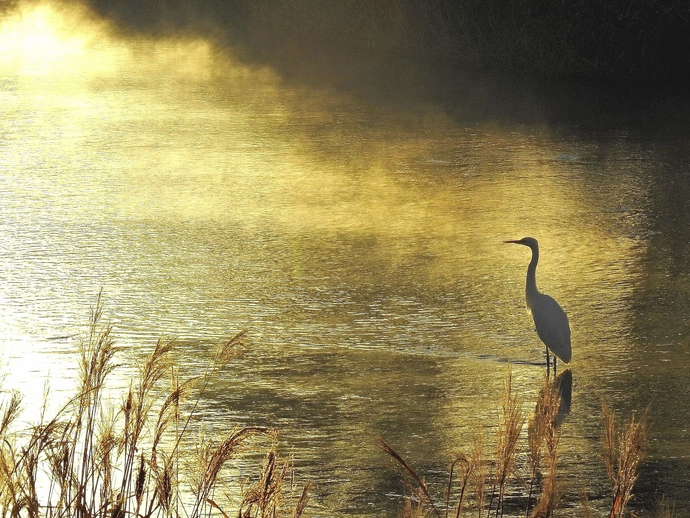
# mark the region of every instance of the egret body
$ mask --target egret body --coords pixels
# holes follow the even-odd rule
[[[536,269],[539,258],[539,249],[537,240],[531,237],[526,237],[519,240],[512,240],[504,242],[519,244],[529,247],[532,252],[532,257],[527,270],[526,283],[526,304],[532,315],[538,336],[546,347],[547,367],[550,363],[549,350],[554,353],[554,369],[556,365],[556,357],[569,364],[571,358],[571,332],[569,323],[566,313],[554,299],[538,290],[536,282]]]

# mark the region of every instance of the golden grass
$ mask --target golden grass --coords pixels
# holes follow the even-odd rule
[[[509,373],[505,385],[501,417],[499,424],[495,457],[495,475],[489,501],[489,511],[491,510],[495,494],[497,498],[496,507],[498,516],[502,516],[502,512],[506,487],[508,480],[515,468],[515,457],[517,450],[518,440],[525,421],[525,417],[522,411],[522,403],[513,390],[512,383],[512,374]]]
[[[451,511],[456,518],[462,517],[469,491],[467,486],[471,486],[476,514],[480,518],[484,515],[502,516],[506,489],[511,478],[515,473],[516,466],[515,459],[518,452],[518,442],[526,420],[522,408],[522,402],[513,389],[511,373],[506,378],[497,434],[496,447],[493,458],[487,458],[481,434],[476,437],[470,458],[458,452],[451,465],[445,498],[445,507],[443,515],[429,492],[428,486],[407,461],[382,439],[379,440],[379,447],[394,459],[411,482],[409,485],[415,497],[416,507],[409,498],[402,516],[408,517],[425,516],[424,505],[429,507],[431,513],[439,518],[450,516]],[[457,480],[457,489],[454,489],[457,471],[461,473]],[[454,494],[455,502],[450,504]]]
[[[530,420],[528,428],[528,455],[530,467],[530,480],[526,516],[529,516],[532,493],[537,480],[543,467],[547,468],[541,482],[542,488],[541,494],[532,512],[531,517],[547,517],[552,516],[558,502],[559,494],[557,476],[558,447],[560,438],[557,427],[557,421],[561,400],[559,392],[546,379],[538,397],[534,413]]]
[[[480,518],[500,517],[504,515],[505,497],[509,488],[520,496],[514,498],[511,509],[523,502],[525,518],[549,518],[555,515],[562,497],[558,479],[558,455],[560,443],[559,412],[563,407],[558,383],[545,377],[532,414],[526,419],[521,398],[515,393],[510,373],[506,379],[492,456],[487,456],[482,435],[477,435],[470,457],[457,452],[450,466],[446,493],[443,499],[434,498],[424,480],[404,458],[381,438],[379,444],[380,448],[395,460],[401,469],[411,493],[401,514],[405,518],[432,516],[439,518],[474,516]],[[646,412],[639,420],[633,416],[625,429],[618,433],[613,415],[604,405],[603,410],[604,434],[602,459],[612,482],[612,507],[608,518],[621,518],[626,515],[626,507],[637,479],[639,465],[646,439]],[[585,492],[582,498],[584,516],[593,516]],[[660,509],[661,516],[672,516],[672,510],[667,504]],[[526,468],[515,466],[518,457],[527,459]],[[522,433],[527,422],[527,437]]]
[[[647,439],[647,411],[637,420],[633,414],[628,424],[623,430],[619,430],[613,412],[604,404],[602,410],[604,420],[603,447],[602,458],[612,485],[613,502],[609,516],[611,518],[622,518],[625,514],[627,504],[633,495],[632,491],[639,474],[638,469],[643,456],[643,449]]]
[[[221,344],[202,376],[180,382],[174,359],[175,340],[158,340],[150,354],[138,364],[138,374],[117,404],[105,393],[108,376],[116,369],[118,352],[111,326],[103,321],[100,294],[91,316],[89,330],[80,345],[79,384],[76,394],[52,418],[46,418],[45,404],[40,422],[25,430],[16,430],[23,402],[21,395],[14,391],[0,392],[0,448],[0,518],[155,518],[170,517],[205,518],[213,516],[246,518],[303,517],[309,498],[309,486],[296,489],[291,461],[278,458],[275,430],[262,427],[243,427],[213,440],[202,437],[196,450],[182,447],[182,440],[190,435],[196,411],[209,383],[218,377],[220,370],[245,350],[245,333],[240,333]],[[451,464],[444,498],[435,498],[423,477],[393,448],[381,438],[378,446],[398,464],[407,479],[411,495],[405,499],[401,515],[407,518],[465,516],[502,517],[508,492],[512,495],[511,509],[523,502],[525,518],[551,518],[558,508],[561,497],[558,473],[560,391],[546,376],[532,412],[527,418],[510,374],[506,377],[493,448],[487,448],[484,435],[477,434],[469,455],[456,453]],[[612,502],[609,518],[624,518],[637,479],[647,436],[647,412],[619,429],[613,413],[603,404],[602,459],[611,483]],[[238,482],[227,476],[227,469],[245,453],[255,454],[263,450],[265,460],[250,480]],[[658,516],[673,517],[673,507],[662,501]],[[593,516],[585,493],[583,497],[583,516]]]
[[[13,391],[0,402],[0,517],[57,518],[149,518],[181,516],[201,518],[219,514],[244,518],[288,516],[301,517],[308,501],[308,488],[294,494],[291,462],[278,460],[274,430],[258,427],[247,427],[235,430],[219,441],[202,440],[195,459],[182,453],[181,442],[186,435],[208,382],[244,348],[244,334],[240,333],[223,344],[201,378],[179,382],[173,356],[174,340],[159,340],[149,355],[138,367],[139,371],[119,405],[114,406],[112,397],[106,397],[106,380],[118,365],[114,362],[118,351],[112,335],[112,327],[102,320],[103,307],[100,294],[91,315],[89,331],[81,343],[79,388],[76,395],[51,419],[42,418],[27,434],[12,430],[20,414],[22,398]],[[221,473],[245,451],[255,453],[263,448],[267,446],[266,465],[256,473],[255,482],[228,487],[228,477],[221,478]],[[183,419],[182,403],[195,390],[196,394],[188,414]]]

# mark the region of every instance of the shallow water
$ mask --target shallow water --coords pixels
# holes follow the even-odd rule
[[[606,509],[607,480],[599,458],[602,399],[625,417],[650,405],[651,442],[633,504],[643,513],[665,495],[680,513],[690,511],[689,364],[687,330],[689,265],[687,132],[630,127],[616,131],[530,125],[462,124],[433,107],[383,108],[335,91],[286,85],[270,70],[244,65],[201,40],[117,40],[100,24],[44,6],[5,20],[0,29],[0,327],[7,385],[24,391],[29,402],[41,398],[46,377],[57,395],[73,390],[76,343],[100,288],[118,340],[134,357],[162,335],[176,337],[186,375],[198,374],[215,343],[247,328],[252,346],[212,387],[202,411],[213,430],[226,430],[242,423],[278,427],[284,452],[293,454],[299,478],[316,482],[311,512],[317,516],[394,515],[403,491],[397,472],[375,445],[383,437],[438,485],[454,451],[469,451],[477,429],[494,427],[508,369],[529,410],[543,380],[543,350],[524,309],[523,284],[530,251],[501,241],[531,235],[541,240],[538,284],[566,308],[573,328],[572,405],[561,426],[561,461],[564,515],[578,515],[581,493],[587,489],[594,509]]]

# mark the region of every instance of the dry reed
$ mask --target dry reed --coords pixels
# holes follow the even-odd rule
[[[525,422],[521,400],[514,391],[512,383],[512,374],[509,373],[506,379],[497,435],[495,455],[493,459],[486,459],[481,434],[476,437],[470,458],[458,452],[450,467],[445,499],[444,517],[448,517],[452,510],[456,518],[462,515],[468,493],[468,485],[473,489],[474,501],[478,517],[489,516],[494,512],[497,517],[503,515],[503,507],[506,489],[510,479],[515,473],[515,456],[517,452],[518,441]],[[403,457],[381,438],[378,447],[396,461],[409,481],[409,485],[416,500],[407,499],[403,515],[407,517],[418,516],[425,516],[424,507],[425,501],[430,507],[430,512],[440,518],[441,513],[429,491],[428,485]],[[457,470],[462,474],[458,479],[458,488],[453,490]],[[451,498],[458,498],[455,504],[451,505]]]
[[[481,518],[484,508],[485,494],[489,472],[488,468],[489,464],[485,460],[483,442],[481,434],[476,434],[473,446],[472,462],[475,467],[470,474],[470,479],[474,488],[474,496],[477,509],[477,515]],[[462,502],[459,502],[458,508],[461,512]],[[456,514],[457,518],[461,515]]]
[[[602,459],[612,485],[613,500],[609,518],[623,518],[628,502],[633,495],[632,491],[638,476],[638,469],[643,456],[643,450],[647,437],[647,411],[637,420],[633,414],[628,425],[621,431],[617,430],[615,414],[603,403],[602,409],[604,424]]]
[[[506,485],[510,476],[514,470],[517,447],[520,434],[525,422],[525,418],[521,408],[521,402],[513,390],[512,381],[512,373],[509,373],[505,383],[501,417],[498,430],[496,454],[495,459],[496,473],[493,479],[493,487],[489,503],[489,513],[495,496],[496,498],[496,516],[502,516]]]
[[[428,502],[436,516],[441,517],[440,513],[436,507],[430,494],[427,484],[405,460],[402,456],[401,456],[381,438],[379,440],[379,448],[386,453],[395,459],[403,470],[403,472],[411,478],[414,483],[410,487],[416,489],[415,494],[424,498],[418,498],[418,507],[414,508],[414,513],[412,507],[408,504],[406,516],[410,516],[410,512],[413,516],[422,515],[423,507],[423,501]]]
[[[137,378],[131,383],[121,404],[114,407],[112,395],[106,393],[107,378],[118,365],[114,361],[118,352],[110,325],[102,321],[103,307],[100,294],[91,313],[89,329],[80,346],[80,375],[77,393],[52,419],[41,418],[26,434],[12,431],[21,410],[21,396],[13,391],[0,400],[0,518],[125,518],[130,516],[144,518],[174,517],[203,518],[213,515],[213,511],[242,502],[232,514],[245,518],[287,516],[302,517],[308,498],[308,487],[295,496],[291,463],[277,460],[274,430],[248,426],[235,431],[216,445],[206,441],[198,449],[202,453],[195,463],[189,463],[180,446],[209,381],[244,348],[244,332],[236,335],[222,345],[202,378],[179,383],[173,355],[174,340],[159,340],[145,360],[140,363]],[[266,466],[256,476],[257,482],[247,489],[228,487],[228,478],[219,476],[242,453],[260,451],[259,437],[270,445]],[[182,402],[195,389],[197,393],[186,418],[182,418]],[[214,502],[214,491],[221,485],[229,504]],[[185,465],[195,465],[195,472],[185,473]],[[163,381],[170,378],[170,389],[162,389]],[[284,488],[290,479],[290,493]]]
[[[525,422],[521,400],[515,392],[510,373],[505,383],[493,457],[487,459],[481,433],[476,436],[470,457],[457,452],[450,466],[443,509],[445,518],[466,516],[468,512],[478,518],[503,517],[506,495],[510,485],[517,493],[522,486],[525,492],[515,502],[523,501],[525,518],[552,518],[561,500],[558,478],[558,455],[560,444],[559,420],[563,417],[559,413],[569,404],[569,391],[563,406],[560,379],[554,383],[546,376],[537,398],[534,411],[528,422],[526,441],[520,441]],[[609,518],[622,518],[632,493],[646,437],[646,412],[640,420],[633,417],[623,432],[616,432],[615,421],[611,412],[603,406],[605,427],[602,456],[613,485],[613,504]],[[401,517],[410,518],[433,515],[441,518],[441,512],[425,481],[401,455],[381,439],[378,446],[396,461],[405,476],[412,493],[406,500]],[[526,442],[527,474],[522,475],[516,467],[516,457],[523,452],[518,448]],[[585,493],[583,497],[583,516],[593,516]],[[672,515],[667,506],[659,510],[662,516]]]
[[[666,500],[666,498],[663,498],[658,502],[655,516],[658,518],[673,518],[675,511],[675,504]]]
[[[530,516],[529,512],[535,482],[539,477],[544,461],[546,465],[546,476],[542,477],[542,490],[538,501],[532,512],[531,517],[548,518],[552,516],[558,501],[557,467],[559,436],[557,425],[557,419],[561,401],[560,393],[550,383],[547,377],[538,397],[534,413],[528,425],[528,455],[530,467],[530,482],[528,495],[526,516]]]

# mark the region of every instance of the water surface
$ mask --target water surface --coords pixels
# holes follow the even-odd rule
[[[150,348],[160,335],[176,337],[186,375],[198,374],[214,345],[242,329],[248,329],[250,350],[213,383],[202,413],[216,431],[247,423],[279,428],[284,452],[294,455],[298,477],[316,482],[311,510],[315,516],[394,516],[403,487],[389,460],[375,446],[383,436],[434,483],[440,483],[454,451],[468,451],[478,430],[495,428],[503,385],[509,369],[529,411],[543,380],[543,350],[524,309],[523,284],[530,251],[501,241],[532,235],[542,243],[538,285],[562,303],[573,325],[572,406],[562,425],[561,455],[564,516],[577,516],[583,490],[595,509],[606,509],[607,480],[599,459],[602,400],[626,417],[651,405],[651,442],[634,504],[643,512],[665,495],[680,513],[690,511],[688,369],[688,166],[687,133],[632,126],[616,130],[458,122],[435,106],[382,107],[336,91],[288,85],[269,69],[244,64],[204,40],[124,39],[112,35],[106,25],[45,4],[5,18],[0,28],[0,327],[8,384],[39,400],[46,376],[58,394],[73,389],[76,343],[100,289],[119,342],[133,357]]]

